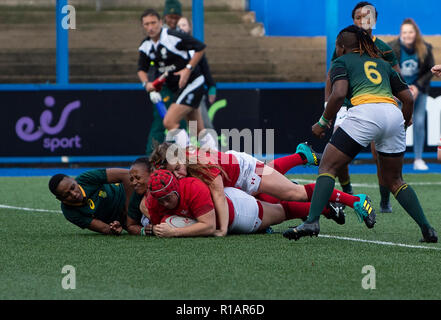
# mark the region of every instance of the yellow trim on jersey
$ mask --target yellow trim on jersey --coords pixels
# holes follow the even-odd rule
[[[376,39],[376,36],[373,36],[372,39],[374,43]]]
[[[362,104],[377,103],[390,103],[395,105],[398,106],[397,102],[392,98],[391,97],[379,96],[368,94],[363,94],[355,97],[351,98],[351,103],[354,107],[355,106]]]
[[[86,197],[86,194],[84,190],[81,186],[82,185],[78,185],[80,190],[82,193],[83,197]]]

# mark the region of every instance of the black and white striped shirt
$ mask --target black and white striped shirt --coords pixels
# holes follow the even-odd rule
[[[168,87],[173,91],[177,91],[178,89],[179,76],[175,76],[173,73],[185,68],[191,59],[190,50],[193,50],[197,52],[202,50],[206,47],[205,44],[191,36],[175,30],[171,30],[163,27],[159,39],[155,44],[150,37],[145,38],[138,49],[139,50],[138,71],[141,70],[147,72],[152,64],[158,69],[160,75],[167,71],[170,73],[166,82]],[[191,73],[188,83],[192,82],[196,78],[201,75],[200,68],[198,64]]]

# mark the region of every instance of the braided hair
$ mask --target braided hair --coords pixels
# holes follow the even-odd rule
[[[201,163],[199,156],[196,163],[191,162],[189,158],[189,153],[193,153],[199,150],[190,150],[196,148],[191,146],[184,149],[180,149],[177,147],[173,149],[168,149],[174,144],[165,142],[161,144],[156,146],[153,151],[150,157],[150,163],[153,170],[162,169],[166,169],[168,163],[167,156],[171,156],[180,163],[186,165],[187,171],[188,176],[197,178],[205,183],[205,184],[210,185],[216,177],[211,170],[215,168],[219,170],[222,176],[228,180],[230,180],[227,173],[223,169],[222,167],[216,164],[205,163]],[[174,150],[173,155],[168,155],[166,151]],[[185,158],[181,158],[183,154]]]
[[[381,53],[374,43],[371,37],[367,31],[355,25],[352,25],[340,31],[337,37],[337,41],[338,45],[350,49],[357,49],[353,52],[359,52],[361,56],[364,52],[373,58],[377,58],[381,57]]]

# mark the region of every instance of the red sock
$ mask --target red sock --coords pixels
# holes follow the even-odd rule
[[[296,153],[294,154],[276,159],[269,163],[267,165],[274,168],[277,171],[283,174],[284,174],[292,168],[296,166],[306,164],[308,160],[303,160],[301,156]]]
[[[299,218],[305,218],[308,216],[311,203],[309,202],[284,201],[281,201],[280,203],[284,209],[286,217],[287,220]],[[326,216],[329,214],[330,210],[327,208],[325,208],[322,213],[322,214]]]
[[[360,201],[360,198],[356,196],[351,195],[342,191],[335,189],[334,189],[332,194],[329,200],[329,202],[338,202],[348,206],[352,208],[354,207],[354,203]],[[308,197],[308,201],[311,201],[313,192],[314,190],[315,184],[309,184],[304,186]]]
[[[269,195],[261,193],[254,196],[254,197],[262,201],[263,201],[274,204],[279,203],[280,203],[280,199],[278,199]]]
[[[360,201],[360,198],[356,196],[351,195],[342,191],[335,189],[334,189],[332,194],[329,200],[331,202],[338,202],[348,206],[352,208],[354,207],[354,203]]]

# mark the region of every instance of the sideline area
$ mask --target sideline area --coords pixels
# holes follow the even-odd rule
[[[107,164],[101,159],[97,165],[91,165],[90,159],[85,159],[74,164],[75,168],[65,166],[55,167],[45,168],[40,164],[36,164],[35,167],[21,167],[18,165],[15,167],[6,167],[0,168],[0,177],[51,176],[60,172],[68,175],[75,176],[89,169],[108,167],[128,167],[138,156],[128,156],[118,160],[122,162],[119,166],[113,163]],[[405,163],[403,167],[403,174],[430,174],[432,173],[441,174],[441,163],[434,162],[436,157],[436,153],[422,153],[430,170],[424,171],[418,171],[413,169],[413,163],[410,162],[413,157],[413,153],[408,152],[405,156],[405,161],[411,163]],[[376,166],[372,163],[358,163],[363,162],[371,161],[372,157],[371,153],[360,153],[350,166],[350,173],[355,174],[376,174]],[[288,171],[287,174],[318,174],[318,167],[308,167],[298,166]],[[286,155],[278,154],[275,159]],[[55,164],[51,161],[43,161],[47,164],[50,163]],[[64,165],[73,165],[68,162]],[[84,160],[84,166],[80,165]],[[100,159],[105,157],[96,157]]]

